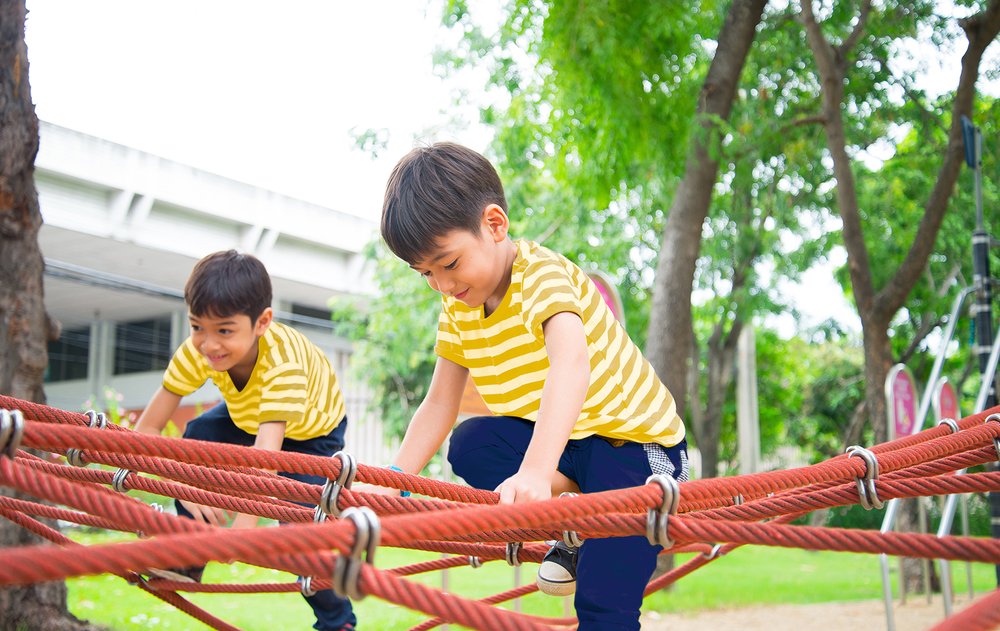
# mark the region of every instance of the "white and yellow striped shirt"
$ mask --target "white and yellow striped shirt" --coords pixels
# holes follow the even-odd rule
[[[518,240],[509,289],[497,309],[486,318],[482,307],[472,308],[450,297],[444,296],[435,351],[438,355],[468,368],[475,384],[491,412],[537,421],[542,391],[549,367],[541,325],[558,312],[571,312],[581,316],[587,340],[591,379],[583,407],[570,438],[578,439],[595,434],[612,439],[672,446],[684,439],[685,431],[673,398],[607,306],[595,285],[581,269],[561,256],[531,241]]]
[[[337,378],[324,353],[299,332],[284,324],[273,322],[259,339],[258,359],[250,378],[242,390],[238,390],[227,372],[213,370],[189,337],[174,354],[164,376],[163,387],[180,396],[191,394],[211,379],[221,391],[232,419],[239,428],[256,436],[260,423],[286,421],[285,436],[299,441],[326,435],[336,427],[345,416],[345,403]]]

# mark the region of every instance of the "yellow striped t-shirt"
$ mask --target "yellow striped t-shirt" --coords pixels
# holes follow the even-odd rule
[[[492,414],[515,416],[536,422],[549,363],[544,344],[542,324],[558,312],[571,312],[581,316],[587,340],[591,378],[585,401],[570,438],[578,439],[595,434],[613,439],[672,446],[684,439],[685,431],[673,398],[607,306],[595,285],[581,269],[561,256],[531,241],[518,240],[509,289],[497,309],[486,318],[482,307],[472,308],[453,298],[444,296],[435,351],[438,355],[468,368],[475,384]]]
[[[285,436],[299,441],[326,435],[336,427],[345,416],[345,403],[336,375],[324,353],[303,335],[289,326],[273,321],[259,340],[258,358],[249,380],[242,390],[238,390],[227,372],[213,370],[189,337],[174,354],[164,375],[163,387],[180,396],[191,394],[211,379],[221,391],[232,419],[237,427],[256,436],[260,423],[286,421]]]

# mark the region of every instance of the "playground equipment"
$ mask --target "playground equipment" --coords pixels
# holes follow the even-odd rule
[[[1000,543],[994,539],[792,526],[793,519],[820,508],[858,503],[872,507],[897,498],[1000,490],[1000,472],[950,475],[956,471],[999,459],[1000,414],[976,414],[950,425],[942,425],[868,449],[857,448],[825,462],[796,469],[673,484],[655,475],[646,486],[512,506],[497,506],[496,494],[357,463],[345,454],[327,458],[138,434],[100,420],[100,415],[72,413],[0,395],[0,485],[57,505],[0,496],[0,515],[60,545],[4,549],[0,586],[21,585],[89,574],[113,573],[219,630],[235,628],[179,595],[183,592],[287,592],[328,587],[357,599],[370,594],[428,614],[434,618],[414,628],[427,629],[451,622],[479,629],[544,629],[575,624],[574,618],[540,618],[491,607],[537,590],[531,583],[476,602],[404,579],[411,574],[503,559],[513,565],[540,561],[549,539],[642,535],[673,552],[699,552],[693,559],[649,583],[648,594],[747,544],[872,553],[992,563],[1000,563]],[[187,566],[219,561],[240,561],[292,572],[309,580],[267,585],[209,585],[171,582],[150,577],[146,568]],[[228,531],[160,512],[126,494],[132,488],[289,522],[289,526]],[[133,542],[83,547],[37,520],[36,516],[143,534]],[[988,629],[1000,624],[1000,593],[988,594],[935,627],[941,629]],[[447,553],[447,558],[387,570],[374,567],[380,545]],[[407,490],[424,497],[399,498],[351,490],[354,481]],[[265,470],[298,471],[328,478],[324,487],[282,478]],[[61,454],[77,465],[56,463],[25,451],[22,446]],[[87,467],[87,463],[103,463],[113,469]],[[318,505],[314,511],[295,501]]]

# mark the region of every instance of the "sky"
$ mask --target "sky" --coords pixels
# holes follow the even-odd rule
[[[29,0],[26,33],[32,96],[41,119],[269,189],[377,220],[386,181],[394,162],[417,143],[449,138],[484,151],[490,133],[477,123],[476,108],[454,106],[456,90],[469,87],[469,78],[444,80],[435,75],[431,58],[434,48],[453,39],[440,25],[440,3],[409,0],[366,0],[362,2],[289,0],[284,2],[234,1]],[[368,129],[385,130],[388,146],[377,160],[357,148],[353,134]]]

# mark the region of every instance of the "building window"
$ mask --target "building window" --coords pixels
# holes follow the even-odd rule
[[[89,326],[83,328],[63,330],[58,341],[48,341],[48,365],[46,369],[44,381],[48,383],[82,379],[86,379],[88,375],[88,363],[91,331]]]
[[[162,370],[166,368],[172,355],[171,340],[171,317],[119,323],[115,327],[115,342],[113,374],[117,375]]]

